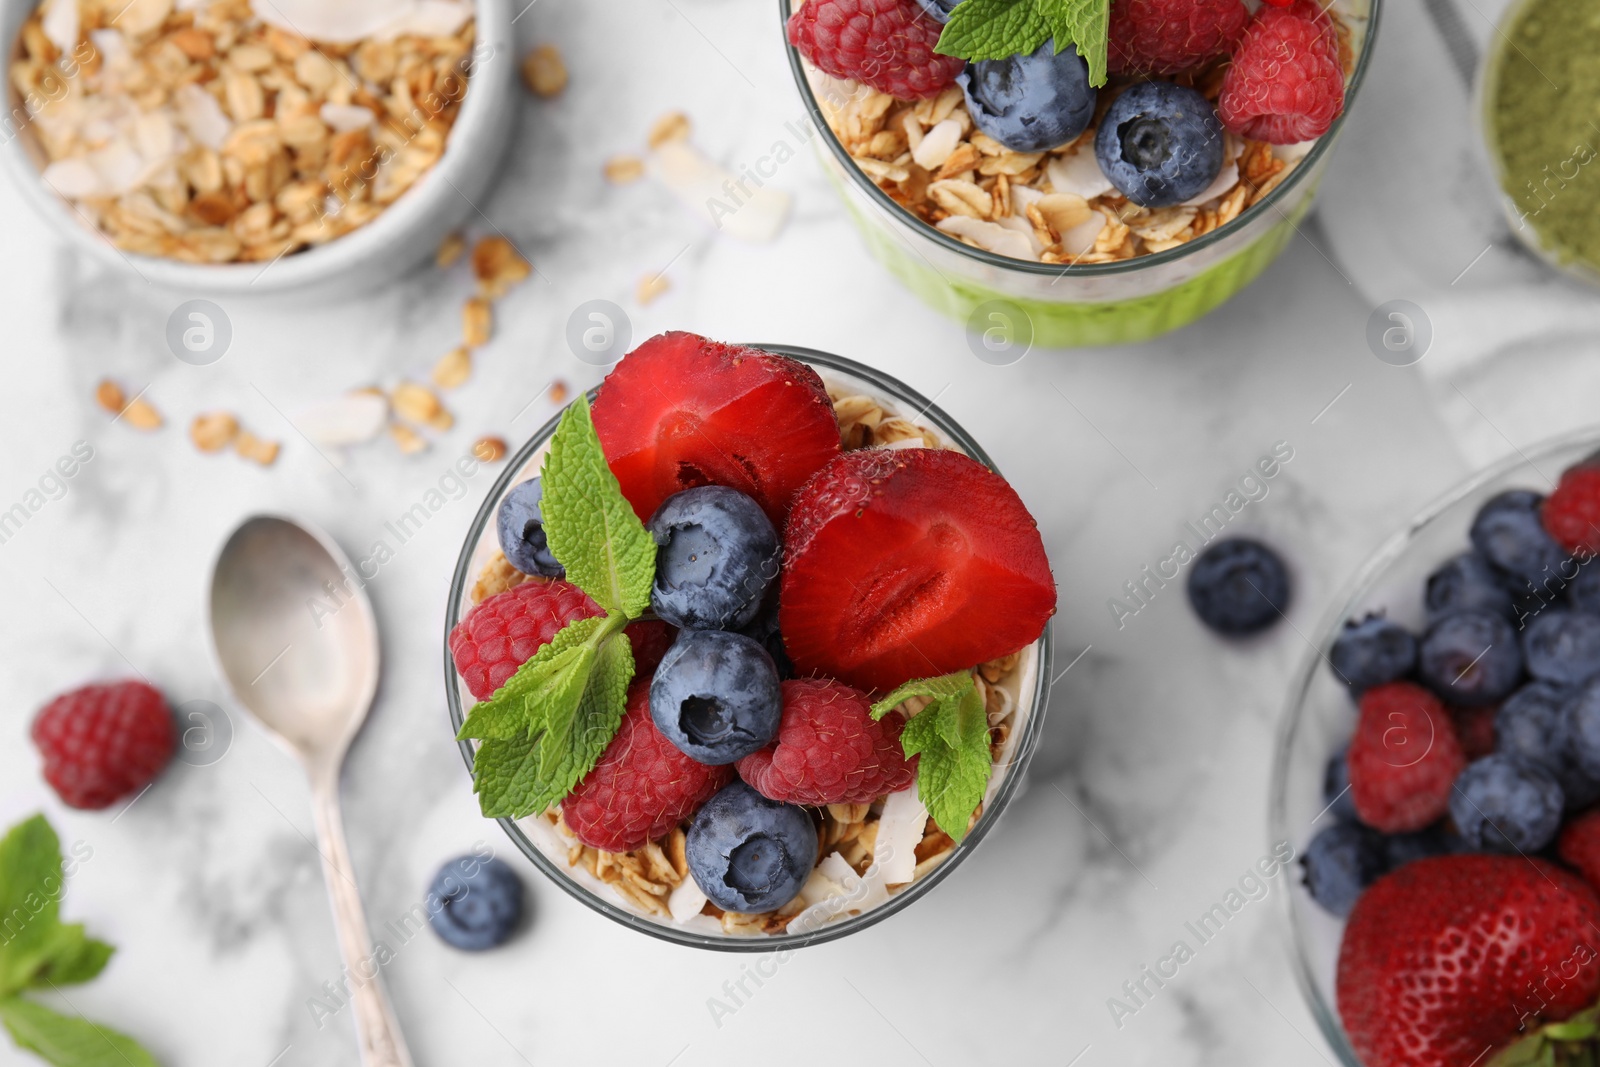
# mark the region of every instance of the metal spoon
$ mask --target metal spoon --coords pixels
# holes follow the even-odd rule
[[[343,831],[338,788],[341,767],[350,744],[369,711],[378,682],[380,653],[377,629],[371,606],[345,555],[328,536],[307,524],[277,516],[260,515],[249,518],[229,536],[214,565],[209,600],[210,627],[216,663],[236,701],[302,763],[309,777],[320,852],[345,966],[350,979],[363,1067],[411,1067],[412,1063],[380,976]]]

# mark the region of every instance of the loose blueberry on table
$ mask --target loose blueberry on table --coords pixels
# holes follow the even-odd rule
[[[1428,624],[1416,635],[1382,614],[1349,621],[1332,646],[1329,664],[1358,704],[1350,746],[1329,757],[1319,826],[1303,856],[1306,888],[1316,903],[1345,922],[1336,979],[1338,1010],[1350,1043],[1366,1067],[1592,1063],[1600,1050],[1600,814],[1600,703],[1600,607],[1591,596],[1600,512],[1600,472],[1587,460],[1566,472],[1554,493],[1508,490],[1485,502],[1466,531],[1471,549],[1441,562],[1418,593]]]
[[[786,34],[808,67],[825,117],[858,167],[897,202],[929,224],[974,247],[1019,259],[1060,263],[1111,262],[1175,248],[1232,221],[1283,182],[1315,140],[1329,132],[1344,107],[1349,31],[1338,8],[1308,0],[1089,0],[1065,5],[1048,0],[794,0]]]
[[[647,341],[613,368],[591,405],[582,396],[563,414],[537,476],[513,488],[500,508],[501,555],[483,569],[476,602],[448,639],[461,684],[476,700],[457,736],[476,742],[475,784],[485,816],[537,820],[573,866],[580,863],[627,908],[666,922],[714,921],[734,933],[779,933],[808,906],[840,895],[841,880],[871,879],[890,807],[922,814],[895,820],[906,879],[879,883],[880,901],[948,855],[975,822],[1010,727],[1003,691],[1020,693],[1019,652],[1037,640],[1055,607],[1055,589],[1036,524],[1005,480],[957,450],[910,446],[914,425],[875,407],[874,427],[899,423],[901,436],[878,439],[858,423],[843,427],[825,383],[806,365],[781,355],[674,332]],[[841,394],[840,406],[860,413],[867,398]]]

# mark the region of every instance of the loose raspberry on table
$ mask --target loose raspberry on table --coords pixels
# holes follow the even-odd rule
[[[892,714],[873,721],[869,696],[847,685],[827,679],[798,679],[782,683],[783,711],[778,736],[770,745],[738,761],[737,768],[743,780],[769,799],[798,804],[868,803],[880,796],[906,788],[915,779],[916,759],[906,760],[899,743],[904,721]]]
[[[1262,7],[1249,24],[1225,75],[1218,103],[1218,114],[1227,129],[1246,138],[1277,144],[1292,144],[1319,137],[1327,132],[1342,111],[1344,102],[1344,75],[1337,32],[1331,19],[1314,0],[1296,0],[1287,7]]]
[[[1552,538],[1568,552],[1583,557],[1600,554],[1600,465],[1586,462],[1564,471],[1556,488],[1544,502],[1542,510],[1543,525]]]
[[[32,739],[44,758],[44,777],[67,805],[82,809],[102,809],[146,787],[166,765],[176,747],[176,729],[162,693],[142,682],[131,680],[111,684],[91,685],[57,696],[40,711],[32,724]]]
[[[1242,0],[1116,0],[1110,11],[1108,65],[1112,73],[1173,74],[1188,70],[1229,52],[1243,34],[1250,15]]]
[[[936,96],[953,82],[966,65],[962,59],[933,52],[943,27],[911,0],[810,0],[788,20],[788,40],[813,64],[833,77],[858,80],[899,99],[921,99]]]
[[[616,734],[594,767],[574,788],[561,805],[564,823],[582,843],[607,852],[631,852],[660,837],[688,817],[734,777],[732,767],[702,765],[680,751],[654,726],[649,707],[649,678],[635,681],[629,690],[627,710]]]

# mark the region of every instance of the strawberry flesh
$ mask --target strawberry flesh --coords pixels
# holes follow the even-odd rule
[[[1009,654],[1036,640],[1055,608],[1056,591],[1037,526],[1009,483],[977,462],[952,450],[856,450],[833,459],[797,494],[785,533],[786,550],[780,594],[780,626],[787,650],[800,673],[818,672],[867,690],[886,690],[908,680],[951,673]]]
[[[824,384],[815,372],[797,360],[751,348],[717,343],[687,332],[670,332],[648,340],[623,359],[605,380],[593,405],[593,422],[612,471],[639,517],[646,521],[666,498],[685,489],[712,484],[731,487],[753,497],[780,530],[793,495],[813,473],[841,451],[840,429]]]
[[[1414,860],[1378,881],[1357,901],[1345,929],[1337,971],[1337,1008],[1352,1045],[1366,1067],[1464,1067],[1488,1062],[1491,1052],[1548,1021],[1561,1020],[1594,1003],[1600,992],[1600,899],[1576,875],[1533,857],[1462,854]]]

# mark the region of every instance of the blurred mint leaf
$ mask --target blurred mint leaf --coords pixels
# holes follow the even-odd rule
[[[550,551],[566,568],[566,576],[608,612],[639,618],[649,606],[657,547],[625,497],[607,463],[593,423],[587,396],[581,393],[562,416],[543,464],[541,508]]]
[[[906,757],[920,756],[917,773],[917,795],[939,827],[958,843],[966,835],[972,814],[982,802],[992,770],[987,717],[983,699],[971,671],[904,683],[872,708],[876,720],[911,697],[927,697],[932,702],[908,720],[899,740]]]
[[[59,838],[42,815],[36,815],[12,827],[0,841],[0,998],[27,987],[50,960],[59,926],[59,902],[65,888]]]
[[[997,60],[1032,53],[1051,37],[1056,54],[1073,45],[1088,64],[1091,86],[1106,84],[1110,0],[964,0],[954,8],[935,48],[940,53],[970,60]]]
[[[99,975],[115,952],[115,948],[107,943],[87,936],[83,924],[58,924],[53,935],[45,966],[32,982],[34,988],[44,988],[88,982]]]
[[[36,1053],[55,1067],[159,1067],[156,1060],[133,1039],[116,1031],[81,1018],[62,1015],[40,1004],[17,997],[0,999],[0,1020],[19,1048]]]

